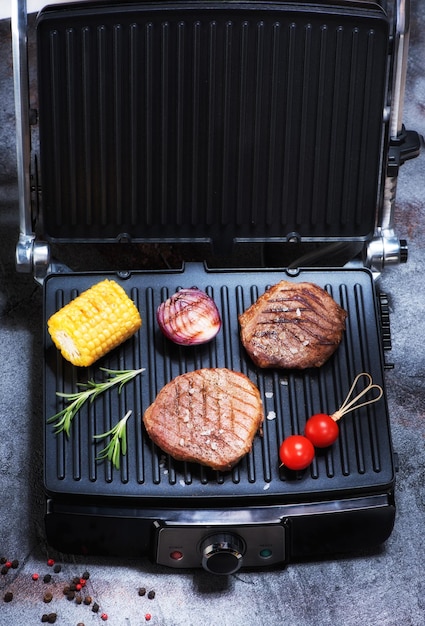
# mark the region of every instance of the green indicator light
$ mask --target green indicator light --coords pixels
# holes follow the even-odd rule
[[[272,553],[272,550],[267,548],[265,548],[260,551],[260,556],[263,558],[267,558],[271,557]]]

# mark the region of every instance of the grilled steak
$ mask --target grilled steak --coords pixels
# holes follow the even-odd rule
[[[239,316],[241,331],[241,340],[246,350],[256,365],[263,368],[272,367],[302,369],[322,366],[335,351],[340,343],[345,327],[346,311],[338,305],[324,289],[312,283],[293,283],[283,280],[269,289],[249,308]]]
[[[146,410],[143,417],[143,422],[150,437],[161,449],[177,460],[195,462],[223,471],[231,469],[251,448],[253,439],[263,420],[262,402],[258,389],[245,375],[223,368],[204,368],[178,376],[163,387],[152,404]]]

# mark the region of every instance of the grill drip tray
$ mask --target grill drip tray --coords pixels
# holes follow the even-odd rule
[[[308,269],[289,276],[282,270],[208,270],[203,264],[191,263],[179,270],[111,274],[99,273],[50,275],[45,282],[45,319],[92,284],[108,277],[119,281],[140,310],[143,322],[141,329],[134,337],[89,369],[77,369],[62,359],[45,330],[45,421],[63,407],[55,392],[75,392],[78,382],[103,379],[100,367],[115,369],[146,368],[143,373],[124,387],[120,395],[114,389],[82,409],[74,419],[69,437],[54,434],[52,425],[45,424],[45,487],[48,498],[46,521],[49,542],[68,552],[151,553],[158,562],[180,566],[201,566],[202,556],[212,546],[233,543],[222,538],[222,531],[238,539],[246,565],[267,565],[313,554],[366,546],[384,541],[391,532],[394,516],[394,470],[389,421],[385,399],[346,415],[340,423],[340,437],[330,449],[319,452],[310,468],[302,472],[291,472],[279,467],[278,447],[285,436],[302,432],[307,418],[317,412],[333,413],[342,403],[357,373],[370,372],[375,383],[384,386],[381,336],[374,282],[367,269]],[[221,473],[196,465],[173,461],[153,445],[143,429],[141,415],[162,387],[176,375],[202,367],[224,367],[245,373],[260,388],[265,410],[263,437],[256,436],[252,450],[231,472]],[[282,279],[313,282],[326,289],[348,313],[345,336],[335,355],[320,369],[302,371],[262,370],[253,365],[239,341],[238,315],[269,287]],[[215,340],[202,346],[180,347],[165,339],[156,325],[155,312],[158,304],[182,286],[203,288],[216,301],[224,324]],[[105,443],[94,441],[93,435],[108,431],[131,408],[133,413],[127,424],[128,451],[118,472],[107,462],[95,460]],[[268,535],[272,547],[261,547],[263,537]],[[204,541],[214,532],[211,542]]]

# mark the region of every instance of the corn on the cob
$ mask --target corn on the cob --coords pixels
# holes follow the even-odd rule
[[[63,357],[75,365],[87,367],[132,336],[140,327],[142,322],[139,312],[133,302],[127,295],[122,287],[115,281],[106,279],[96,284],[81,294],[50,317],[48,321],[48,330],[56,347],[61,351]]]

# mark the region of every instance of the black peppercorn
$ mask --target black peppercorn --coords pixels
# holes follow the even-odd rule
[[[148,592],[148,598],[150,599],[154,599],[155,597],[155,592],[156,591],[152,590]]]
[[[4,601],[7,602],[11,602],[13,598],[13,593],[9,591],[10,592],[6,592],[4,596]]]
[[[19,563],[18,559],[14,559],[11,563],[11,567],[14,569],[17,569],[19,565]]]
[[[96,613],[98,612],[100,607],[99,606],[96,602],[93,604],[92,611],[92,612]]]
[[[50,574],[46,574],[43,578],[43,582],[45,583],[49,583],[50,582],[52,578]]]
[[[59,573],[61,570],[61,565],[57,564],[56,564],[53,569],[53,570],[55,573]]]
[[[146,588],[142,587],[140,587],[138,591],[138,595],[141,596],[145,596],[146,592]]]
[[[6,575],[8,573],[9,569],[6,565],[3,565],[3,566],[0,571],[2,575]]]
[[[48,616],[48,620],[47,620],[49,624],[54,624],[56,621],[57,616],[56,613],[50,613]]]
[[[48,603],[52,601],[53,597],[52,593],[50,592],[46,592],[43,597],[43,601],[46,603]]]

